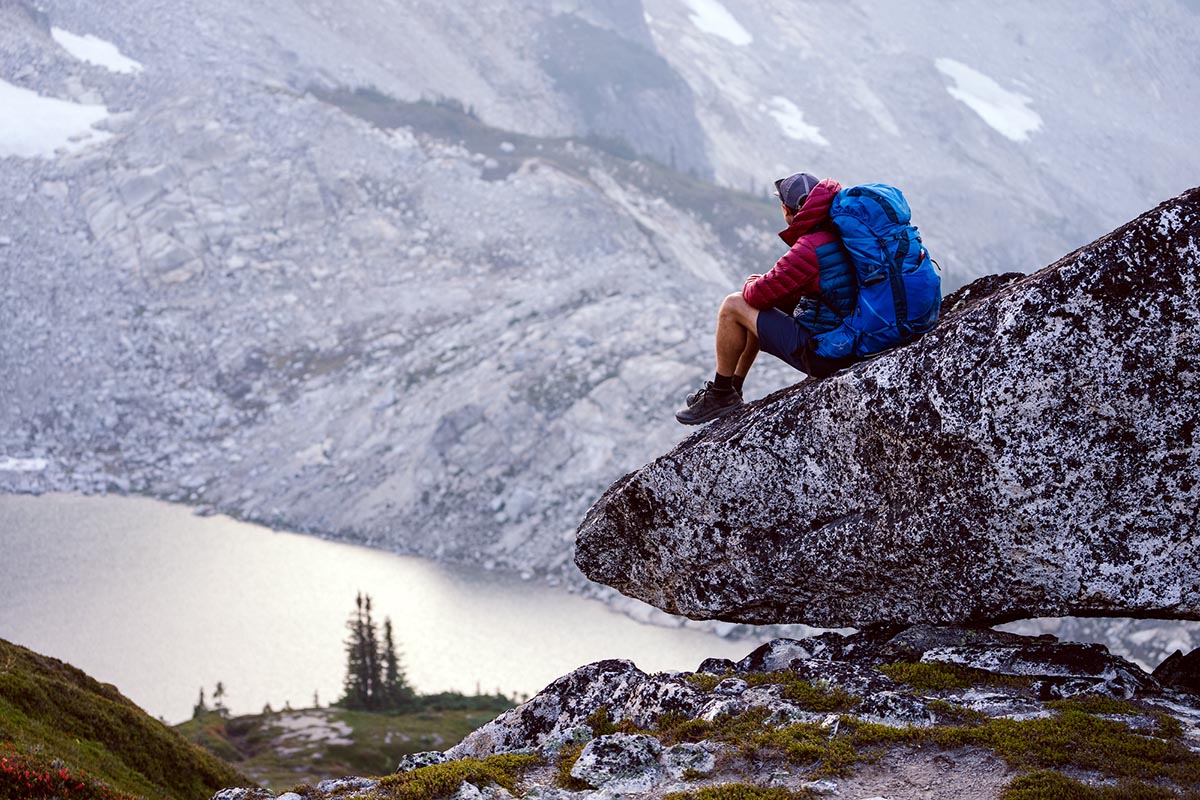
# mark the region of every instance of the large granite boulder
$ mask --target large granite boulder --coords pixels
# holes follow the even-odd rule
[[[1200,189],[1193,189],[1035,274],[1013,281],[986,281],[948,302],[941,325],[916,343],[822,380],[805,380],[706,428],[654,462],[613,485],[588,513],[578,532],[576,562],[587,576],[668,611],[699,619],[863,627],[924,622],[989,624],[1030,616],[1113,615],[1200,619],[1200,449],[1193,440],[1200,414]]]

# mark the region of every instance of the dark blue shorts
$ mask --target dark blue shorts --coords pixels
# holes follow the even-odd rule
[[[855,362],[855,358],[829,359],[812,353],[815,344],[811,333],[800,325],[792,316],[778,309],[760,310],[757,321],[757,333],[761,350],[775,356],[791,366],[813,377],[824,377]]]

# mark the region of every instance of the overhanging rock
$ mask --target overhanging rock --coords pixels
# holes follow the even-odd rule
[[[667,611],[698,619],[861,627],[910,623],[989,624],[1028,616],[1115,615],[1200,619],[1200,450],[1194,440],[1200,407],[1200,189],[1193,189],[1037,273],[1005,284],[985,279],[959,303],[948,302],[940,327],[908,347],[819,381],[809,380],[766,398],[692,436],[670,453],[613,485],[591,509],[579,529],[575,561],[587,576]]]

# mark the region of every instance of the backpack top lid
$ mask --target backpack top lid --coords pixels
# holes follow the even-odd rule
[[[911,221],[911,210],[901,191],[895,187],[885,184],[875,183],[850,187],[839,192],[831,207],[831,217],[845,215],[858,220],[873,228],[884,224],[884,219],[892,225],[908,225]]]

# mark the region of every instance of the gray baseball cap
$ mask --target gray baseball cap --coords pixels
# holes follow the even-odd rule
[[[815,186],[819,183],[819,179],[808,173],[797,173],[775,181],[776,195],[789,209],[798,209]]]

